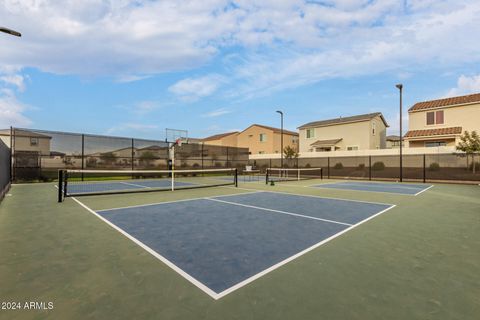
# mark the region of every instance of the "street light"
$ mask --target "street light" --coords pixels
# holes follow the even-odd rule
[[[281,116],[281,168],[283,168],[283,112],[278,110],[276,112],[280,114]]]
[[[2,32],[12,35],[19,37],[21,37],[21,33],[14,30],[9,29],[4,27],[0,27],[0,32]]]
[[[400,144],[400,155],[399,153],[400,159],[400,182],[404,181],[403,180],[403,164],[402,159],[403,161],[402,150],[403,141],[402,126],[402,100],[403,86],[402,84],[398,84],[395,86],[399,89],[400,103],[399,101],[400,119]]]

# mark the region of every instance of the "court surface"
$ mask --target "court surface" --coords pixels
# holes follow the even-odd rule
[[[434,185],[422,184],[408,184],[373,182],[361,182],[347,181],[345,182],[341,182],[321,184],[311,186],[310,187],[346,190],[363,191],[376,192],[391,193],[407,195],[411,195],[415,196],[427,190]]]
[[[395,206],[389,204],[344,200],[270,192],[254,192],[234,195],[218,196],[120,208],[92,211],[187,279],[216,300],[252,281],[264,274],[313,249],[376,215],[386,211]]]

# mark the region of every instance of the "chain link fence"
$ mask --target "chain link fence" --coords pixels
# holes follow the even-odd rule
[[[402,159],[402,172],[400,173],[400,159],[398,155],[370,156],[335,157],[300,158],[296,159],[284,159],[284,167],[301,168],[311,168],[320,167],[324,169],[324,174],[326,178],[380,180],[389,180],[396,181],[400,180],[400,175],[404,181],[414,181],[480,183],[480,154],[466,156],[464,153],[450,153],[448,154],[426,154],[404,155]],[[281,168],[281,160],[277,158],[273,159],[260,159],[250,160],[249,164],[263,171],[267,168]]]
[[[31,129],[12,128],[12,135],[13,164],[12,179],[17,182],[36,181],[49,181],[56,180],[58,169],[139,170],[158,170],[169,169],[170,161],[169,143],[159,140],[140,139],[51,131]],[[248,164],[248,149],[231,147],[205,145],[201,144],[184,144],[180,147],[176,147],[175,166],[187,169],[198,169],[236,167],[243,167]]]

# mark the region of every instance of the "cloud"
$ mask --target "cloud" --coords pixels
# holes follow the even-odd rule
[[[450,89],[446,95],[446,97],[448,97],[468,94],[471,93],[480,93],[480,73],[479,75],[475,75],[470,77],[463,75],[460,76],[457,81],[457,87]]]
[[[18,101],[12,91],[7,89],[0,90],[0,128],[7,128],[11,126],[26,127],[31,126],[32,122],[29,118],[24,115],[25,111],[30,107]]]
[[[22,75],[18,74],[12,74],[8,75],[0,76],[0,81],[4,82],[5,84],[15,86],[18,91],[23,92],[25,89],[25,85],[24,81],[25,79]]]
[[[196,101],[201,98],[206,97],[214,93],[226,80],[221,76],[216,74],[213,74],[202,77],[194,78],[187,78],[179,81],[173,85],[168,88],[169,91],[176,95],[182,100],[188,102],[192,102]]]
[[[202,115],[202,117],[208,118],[217,117],[227,114],[231,113],[232,111],[225,108],[220,108],[209,112]]]

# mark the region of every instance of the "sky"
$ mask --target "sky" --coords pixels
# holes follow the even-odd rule
[[[373,112],[382,112],[390,126],[387,134],[397,134],[399,129],[399,94],[394,84],[404,84],[404,122],[408,128],[407,109],[417,102],[451,96],[480,92],[480,0],[350,0],[292,1],[288,0],[240,1],[205,0],[200,1],[106,0],[0,0],[0,25],[22,32],[20,38],[0,32],[0,129],[12,126],[30,128],[156,139],[165,139],[165,128],[186,129],[191,137],[204,137],[218,133],[241,130],[254,123],[280,127],[280,119],[276,109],[285,113],[285,128],[292,130],[307,122]]]

